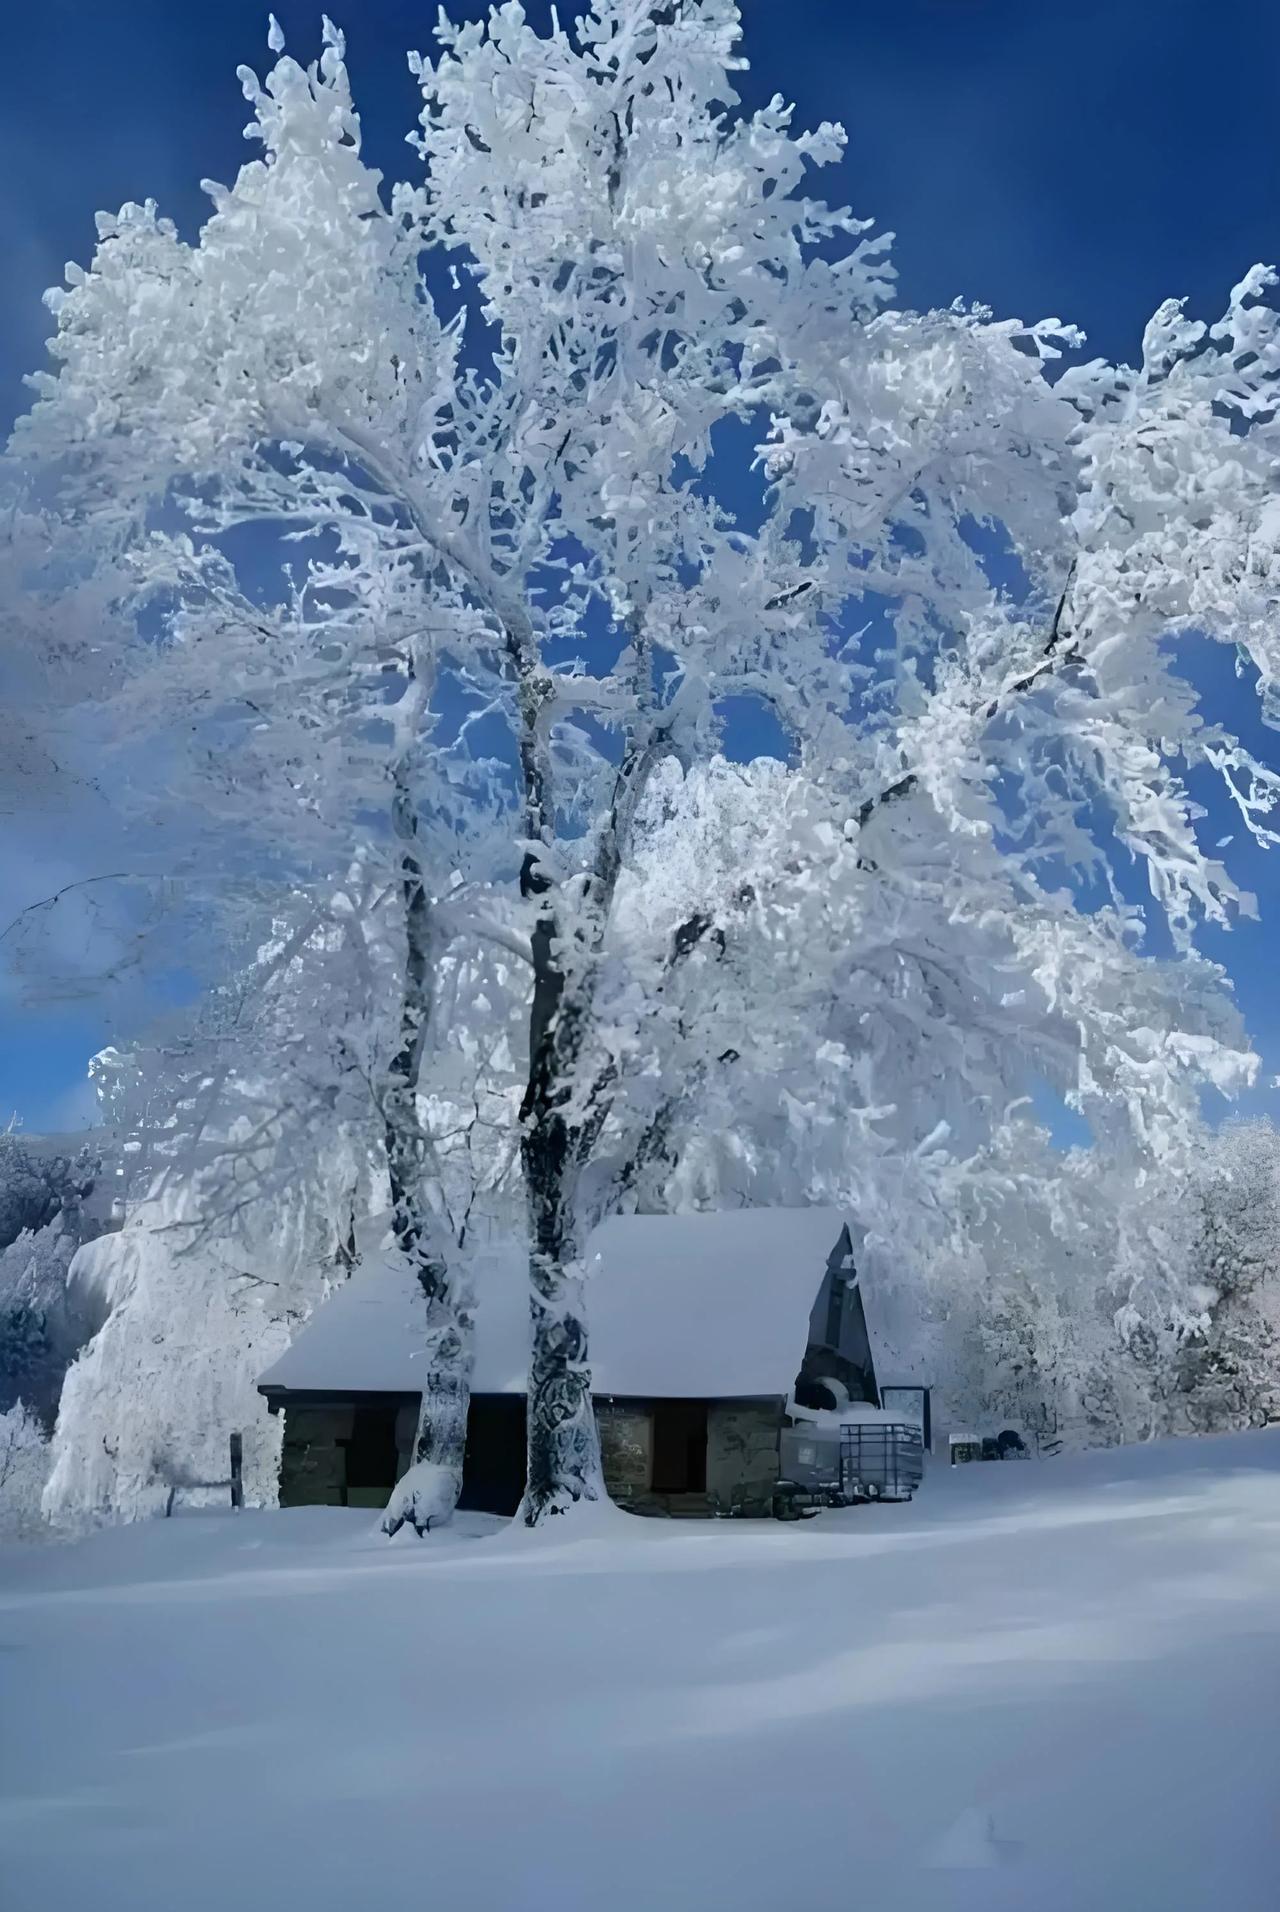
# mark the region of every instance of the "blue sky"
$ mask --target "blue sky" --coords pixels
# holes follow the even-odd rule
[[[1070,8],[1007,0],[744,0],[750,70],[739,86],[749,104],[779,92],[796,103],[801,121],[840,118],[851,136],[842,178],[827,177],[827,192],[894,231],[902,298],[915,306],[975,298],[1027,319],[1053,314],[1083,325],[1096,352],[1132,358],[1146,317],[1163,296],[1187,294],[1201,316],[1217,316],[1230,285],[1254,259],[1280,260],[1280,145],[1275,138],[1280,11],[1274,0],[1075,0]],[[247,155],[236,64],[265,64],[265,8],[239,0],[190,5],[183,0],[48,0],[11,11],[5,27],[7,95],[0,125],[0,427],[25,405],[21,376],[40,363],[49,324],[39,294],[92,249],[94,211],[151,195],[191,235],[205,212],[199,178],[229,179]],[[83,1086],[87,1057],[112,1033],[103,1003],[45,1004],[0,978],[0,1119],[15,1109],[32,1129],[73,1125],[90,1112]],[[391,0],[329,0],[346,36],[368,155],[392,175],[413,167],[403,140],[417,108],[404,50],[428,44],[435,6]],[[1203,945],[1230,968],[1270,1079],[1280,1067],[1271,917],[1280,911],[1280,860],[1236,846],[1226,854],[1235,874],[1258,893],[1264,921]],[[0,847],[3,917],[57,885],[58,855],[11,834]],[[317,44],[320,7],[296,0],[276,5],[291,51],[308,58]],[[1214,683],[1273,761],[1280,743],[1257,726],[1248,691],[1217,670]],[[1268,1087],[1250,1105],[1280,1109]],[[480,12],[475,0],[456,0],[455,15]]]

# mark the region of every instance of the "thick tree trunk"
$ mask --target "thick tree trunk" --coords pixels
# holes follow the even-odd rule
[[[381,1097],[394,1238],[425,1298],[427,1315],[421,1404],[413,1462],[395,1488],[381,1525],[389,1536],[408,1523],[420,1534],[450,1519],[461,1491],[474,1343],[474,1318],[470,1301],[443,1258],[427,1201],[430,1143],[418,1110],[418,1085],[432,1002],[432,927],[430,905],[416,848],[417,824],[406,764],[401,758],[394,773],[393,825],[401,846],[401,885],[405,922],[405,965],[402,986],[399,1047],[389,1066]]]
[[[427,1302],[422,1394],[413,1462],[396,1487],[383,1518],[383,1530],[392,1536],[407,1522],[421,1534],[451,1518],[461,1491],[474,1343],[474,1317],[470,1301],[432,1243],[430,1221],[423,1204],[426,1140],[422,1133],[414,1094],[407,1097],[391,1088],[384,1099],[387,1158],[392,1201],[392,1234]]]
[[[598,1436],[592,1399],[582,1275],[576,1272],[579,1244],[572,1210],[582,1141],[581,1124],[570,1120],[570,1086],[580,1053],[588,1004],[567,991],[550,913],[541,918],[532,938],[535,980],[530,1029],[530,1070],[522,1112],[522,1157],[530,1231],[532,1343],[527,1422],[528,1478],[520,1517],[531,1526],[582,1501],[603,1498]]]
[[[521,1152],[530,1229],[532,1348],[528,1400],[528,1475],[521,1517],[528,1526],[604,1494],[588,1357],[588,1339],[576,1211],[577,1181],[606,1117],[608,1073],[600,1074],[582,1097],[581,1066],[593,1015],[595,981],[625,845],[647,777],[669,744],[666,733],[648,725],[642,742],[629,737],[617,775],[609,815],[597,841],[590,876],[569,920],[560,914],[563,902],[536,846],[554,842],[557,821],[542,719],[554,688],[541,667],[528,620],[508,625],[508,650],[521,701],[520,755],[525,794],[526,851],[520,877],[521,896],[539,907],[530,943],[535,977],[529,1028],[529,1071],[521,1112]],[[643,634],[637,622],[632,641],[643,651]]]
[[[408,1523],[420,1534],[450,1520],[461,1492],[474,1344],[474,1313],[442,1257],[431,1245],[430,1220],[422,1206],[425,1145],[414,1095],[407,1104],[392,1091],[384,1103],[394,1239],[427,1301],[422,1392],[413,1461],[393,1492],[381,1525],[390,1536]]]
[[[528,1401],[528,1479],[520,1516],[527,1525],[535,1525],[551,1515],[565,1512],[579,1501],[604,1498],[598,1435],[592,1399],[583,1283],[562,1228],[554,1189],[531,1195],[532,1244],[530,1262],[533,1332]]]
[[[421,1535],[451,1519],[461,1493],[472,1367],[473,1322],[470,1309],[457,1304],[441,1269],[440,1294],[428,1302],[423,1389],[412,1464],[393,1491],[382,1521],[383,1531],[392,1536],[408,1523]]]

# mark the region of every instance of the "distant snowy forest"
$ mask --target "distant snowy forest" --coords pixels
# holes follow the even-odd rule
[[[1280,1419],[1280,1136],[1228,1111],[1259,1068],[1224,974],[1196,939],[1255,910],[1224,858],[1230,834],[1274,846],[1280,777],[1243,742],[1193,664],[1221,645],[1267,724],[1280,715],[1280,321],[1270,269],[1247,270],[1209,323],[1162,304],[1133,367],[1087,359],[1071,325],[898,305],[888,239],[815,195],[844,131],[736,108],[739,20],[731,0],[597,0],[583,20],[540,36],[517,5],[438,34],[401,183],[366,166],[340,31],[326,22],[317,61],[295,59],[272,21],[267,76],[240,69],[256,152],[188,241],[151,201],[98,216],[98,249],[51,295],[52,357],[0,470],[0,786],[6,830],[39,816],[84,849],[83,873],[4,928],[6,954],[31,990],[94,992],[122,1034],[93,1064],[102,1122],[83,1154],[0,1137],[0,1502],[9,1531],[141,1516],[225,1493],[228,1433],[243,1430],[249,1499],[272,1502],[280,1441],[254,1380],[379,1236],[427,1299],[417,1456],[386,1513],[388,1531],[447,1520],[458,1496],[476,1322],[472,1253],[497,1230],[528,1245],[531,1345],[527,1522],[600,1496],[585,1238],[615,1212],[820,1203],[846,1210],[948,1336],[953,1396],[977,1426],[1019,1426],[1044,1451]]]

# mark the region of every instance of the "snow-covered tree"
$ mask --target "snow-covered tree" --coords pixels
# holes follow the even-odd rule
[[[1017,1171],[1006,1194],[991,1201],[973,1235],[981,1262],[961,1291],[951,1318],[964,1412],[984,1433],[1011,1426],[1038,1452],[1149,1439],[1162,1428],[1162,1395],[1189,1327],[1190,1247],[1171,1173],[1157,1167],[1136,1185],[1130,1161],[1113,1162],[1100,1150],[1074,1150],[1054,1175],[1047,1137],[1004,1135],[999,1153],[1004,1172]]]
[[[394,997],[395,959],[375,913],[363,920],[356,963],[341,904],[321,919],[305,898],[283,898],[269,938],[220,989],[155,1031],[148,1046],[103,1052],[91,1071],[129,1171],[125,1227],[76,1256],[66,1289],[94,1335],[67,1378],[56,1432],[48,1511],[59,1526],[162,1512],[171,1497],[218,1499],[224,1490],[228,1436],[242,1436],[249,1499],[271,1501],[279,1458],[279,1428],[256,1393],[255,1380],[330,1290],[350,1276],[365,1255],[380,1253],[390,1208],[381,1122],[367,1067],[381,1040],[376,1019]],[[477,976],[453,976],[452,1044],[436,1055],[436,1089],[422,1109],[432,1129],[448,1226],[464,1250],[495,1226],[518,1224],[512,1181],[511,1070],[502,1060],[502,1028],[471,994]],[[365,964],[387,987],[370,985]]]
[[[12,1124],[0,1134],[0,1250],[8,1247],[23,1231],[36,1232],[54,1221],[63,1210],[80,1202],[91,1191],[98,1164],[86,1147],[74,1155],[44,1152],[32,1147]]]
[[[1270,1121],[1226,1122],[1206,1143],[1183,1197],[1191,1243],[1192,1297],[1200,1309],[1184,1335],[1167,1389],[1172,1427],[1204,1433],[1280,1421],[1280,1138]]]
[[[977,1146],[1007,1087],[1044,1077],[1087,1110],[1107,1148],[1151,1155],[1186,1141],[1201,1084],[1231,1089],[1251,1067],[1218,975],[1190,947],[1197,921],[1225,922],[1247,902],[1199,840],[1189,778],[1214,774],[1262,841],[1278,783],[1199,702],[1177,658],[1182,634],[1205,631],[1243,656],[1273,713],[1279,515],[1273,497],[1280,334],[1262,269],[1243,279],[1211,331],[1163,306],[1136,367],[1060,369],[1070,327],[896,309],[885,241],[808,194],[808,175],[842,153],[840,127],[795,134],[783,104],[736,113],[738,10],[729,0],[599,0],[575,27],[538,35],[516,3],[460,28],[442,20],[436,60],[419,59],[421,182],[388,193],[365,163],[337,30],[314,68],[279,55],[265,83],[241,73],[264,155],[212,194],[214,216],[191,245],[149,204],[102,216],[96,259],[56,296],[56,359],[17,448],[56,483],[74,531],[133,569],[135,604],[161,608],[167,645],[146,647],[121,748],[149,754],[151,792],[186,791],[205,821],[200,868],[331,897],[355,867],[397,898],[395,1029],[372,1071],[398,1240],[429,1298],[429,1343],[419,1457],[387,1517],[424,1527],[447,1511],[459,1480],[473,1309],[425,1098],[450,1011],[440,989],[456,950],[501,949],[527,1012],[517,1127],[529,1236],[533,1325],[527,1519],[600,1492],[581,1256],[586,1226],[672,1150],[696,1107],[705,1133],[731,1100],[756,1132],[831,1139],[876,1226],[923,1161],[938,1188],[997,1170]],[[771,846],[749,881],[692,858],[681,911],[647,920],[625,906],[659,780],[713,760],[742,699],[767,713],[800,780],[782,830],[760,802],[744,818]],[[1126,871],[1137,866],[1178,953],[1152,964]],[[282,537],[297,559],[282,582],[268,555]]]
[[[243,1436],[245,1494],[251,1504],[274,1504],[279,1467],[281,1430],[255,1389],[258,1376],[282,1351],[328,1287],[348,1273],[341,1257],[350,1226],[350,1163],[339,1155],[314,1164],[309,1182],[290,1199],[284,1195],[242,1208],[235,1227],[210,1236],[200,1228],[203,1206],[216,1199],[202,1174],[134,1201],[123,1227],[82,1247],[70,1268],[69,1286],[76,1305],[94,1320],[96,1331],[65,1374],[43,1507],[54,1525],[73,1528],[101,1520],[134,1520],[167,1511],[176,1488],[196,1488],[194,1499],[226,1503],[230,1432]]]
[[[50,1460],[49,1442],[39,1417],[19,1401],[0,1413],[0,1539],[30,1539],[41,1530],[41,1497],[48,1475]]]
[[[68,1293],[67,1274],[79,1246],[99,1232],[99,1224],[85,1215],[83,1206],[100,1172],[101,1162],[86,1146],[72,1154],[38,1152],[13,1130],[0,1135],[0,1413],[22,1402],[52,1428],[65,1369],[92,1330]]]
[[[387,1205],[374,1158],[375,1109],[351,1057],[361,1053],[360,1003],[351,999],[349,952],[335,926],[298,899],[283,898],[269,939],[247,958],[242,970],[184,1013],[174,1012],[152,1030],[148,1045],[106,1050],[94,1060],[92,1075],[125,1164],[124,1226],[81,1249],[67,1273],[66,1295],[92,1334],[64,1381],[45,1508],[59,1527],[164,1512],[173,1497],[225,1500],[229,1435],[243,1436],[246,1495],[252,1503],[274,1500],[281,1433],[256,1391],[256,1380],[333,1286],[348,1278],[368,1240],[364,1224]]]

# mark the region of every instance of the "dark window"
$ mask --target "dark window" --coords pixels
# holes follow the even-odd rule
[[[344,1443],[346,1450],[346,1486],[348,1490],[381,1490],[389,1497],[397,1474],[396,1409],[394,1405],[358,1406],[354,1412],[351,1437]]]
[[[653,1441],[652,1490],[658,1494],[703,1493],[706,1489],[707,1436],[707,1405],[705,1401],[659,1400],[653,1406]]]

